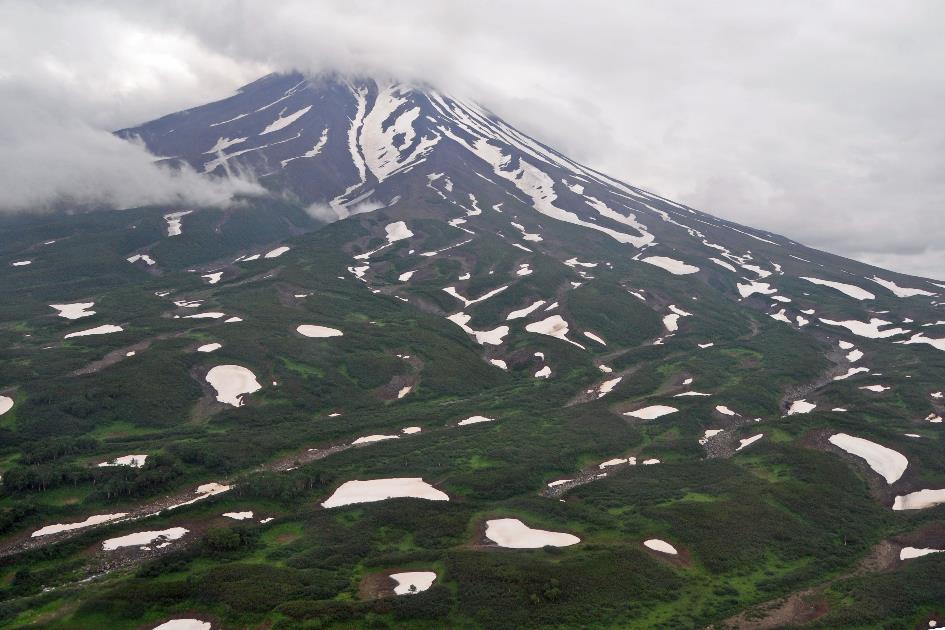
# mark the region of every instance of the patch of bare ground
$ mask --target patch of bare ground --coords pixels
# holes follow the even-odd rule
[[[635,465],[629,463],[615,464],[602,469],[597,465],[590,466],[583,469],[574,475],[569,477],[566,482],[553,486],[545,485],[539,493],[540,496],[551,498],[558,498],[567,492],[573,489],[587,484],[593,481],[607,477],[609,473],[618,470]],[[633,457],[633,455],[622,455],[621,458],[626,458]]]
[[[394,596],[395,581],[390,578],[391,571],[385,571],[381,572],[369,573],[363,576],[358,588],[358,598],[364,600],[369,600],[385,598]]]
[[[802,437],[799,442],[802,446],[836,455],[857,469],[868,484],[871,496],[878,502],[887,507],[891,507],[897,495],[907,494],[924,486],[917,470],[912,466],[908,467],[900,479],[893,484],[887,484],[885,480],[872,470],[862,458],[851,455],[828,441],[829,437],[838,431],[825,428],[811,430]]]
[[[852,364],[846,358],[846,351],[841,351],[838,346],[832,348],[826,353],[826,357],[832,365],[811,382],[799,384],[788,388],[783,394],[780,405],[782,413],[786,414],[792,403],[798,400],[805,399],[818,390],[834,382],[834,378],[844,374]]]
[[[833,584],[843,579],[892,570],[899,565],[899,552],[902,545],[890,540],[883,540],[873,547],[857,564],[854,568],[823,583],[791,594],[784,597],[759,604],[737,615],[710,627],[713,630],[770,630],[791,626],[803,625],[823,617],[830,609],[824,592]]]
[[[656,551],[643,545],[643,541],[640,541],[640,549],[657,560],[674,566],[686,568],[692,566],[691,552],[674,541],[671,543],[677,551],[677,555],[668,554]]]
[[[640,369],[641,365],[636,365],[618,372],[602,373],[602,378],[592,384],[588,387],[584,388],[567,402],[566,406],[570,406],[592,402],[601,398],[599,394],[599,388],[604,382],[619,378],[627,379]]]
[[[176,333],[172,334],[162,334],[110,352],[100,359],[91,362],[85,366],[74,371],[69,375],[74,376],[81,376],[96,373],[119,362],[133,357],[128,356],[129,351],[136,353],[142,352],[149,348],[152,343],[158,341],[182,336],[186,333]]]
[[[203,482],[169,495],[133,506],[114,506],[113,512],[126,512],[127,516],[103,524],[35,538],[31,538],[29,531],[19,532],[0,543],[0,559],[27,550],[48,546],[89,532],[100,527],[144,519],[176,506],[180,506],[201,496],[206,496],[208,501],[210,495],[197,494],[197,487],[209,482]],[[354,445],[346,441],[341,441],[316,448],[308,447],[301,451],[285,455],[257,467],[251,472],[262,472],[266,471],[283,472],[290,471],[300,466],[352,448],[369,448],[371,444]],[[217,481],[217,483],[233,487],[237,480],[235,476]],[[84,519],[80,516],[76,516],[76,522]]]

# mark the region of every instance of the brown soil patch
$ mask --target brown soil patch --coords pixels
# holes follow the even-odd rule
[[[646,547],[641,539],[640,544],[640,548],[650,556],[668,564],[679,567],[688,567],[692,566],[692,559],[690,551],[675,542],[669,542],[678,551],[677,555],[675,555],[659,552]]]
[[[861,458],[850,454],[829,442],[829,437],[838,432],[834,429],[823,428],[811,430],[800,439],[799,443],[806,448],[817,450],[835,455],[856,468],[867,482],[869,487],[871,496],[878,502],[887,507],[891,507],[897,495],[907,494],[923,487],[918,471],[912,466],[908,467],[901,478],[891,485],[887,484],[885,480],[869,467],[867,463]]]
[[[782,598],[757,605],[715,626],[718,630],[726,629],[743,630],[765,630],[805,624],[820,618],[830,610],[824,593],[834,582],[848,578],[892,570],[899,564],[898,556],[901,545],[889,540],[883,540],[873,547],[863,559],[851,570],[821,584],[794,593]],[[945,534],[945,525],[940,533]],[[910,535],[921,535],[916,532]]]
[[[396,570],[386,571],[366,574],[362,579],[358,588],[358,597],[363,600],[369,600],[385,598],[394,596],[395,581],[389,577],[391,572],[396,572]]]
[[[153,338],[144,340],[135,344],[114,350],[108,353],[102,358],[91,362],[85,366],[72,372],[70,376],[81,376],[96,373],[107,367],[114,365],[121,361],[132,357],[128,357],[127,353],[132,351],[137,353],[145,350],[150,346],[152,342],[181,335],[180,334],[167,334],[157,336]]]

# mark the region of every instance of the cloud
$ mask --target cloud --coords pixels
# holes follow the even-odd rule
[[[482,0],[461,3],[357,1],[170,0],[158,3],[132,0],[33,4],[8,0],[0,33],[0,89],[11,78],[31,84],[29,101],[41,109],[56,101],[94,129],[115,129],[218,98],[268,70],[339,71],[426,81],[475,98],[515,125],[577,159],[617,177],[729,219],[782,234],[806,244],[872,262],[883,261],[899,270],[933,274],[945,256],[945,125],[938,110],[945,101],[945,4],[936,1],[808,0],[777,4],[740,0],[716,3],[687,0],[653,2]]]
[[[200,47],[192,36],[173,31],[145,30],[103,6],[80,7],[69,2],[43,9],[33,3],[12,2],[4,4],[4,20],[0,31],[0,212],[45,211],[58,206],[123,207],[152,204],[224,205],[236,195],[262,194],[263,188],[247,177],[206,178],[188,168],[176,169],[160,166],[142,145],[114,137],[110,130],[179,108],[186,98],[214,99],[232,91],[232,83],[255,76],[264,68],[236,62]]]
[[[44,211],[59,207],[93,207],[102,206],[120,208],[152,204],[227,205],[238,195],[259,195],[265,191],[261,186],[244,177],[208,178],[188,167],[175,169],[158,165],[141,143],[122,140],[105,131],[93,128],[81,120],[67,118],[37,117],[35,111],[26,116],[21,108],[0,107],[0,116],[12,117],[23,122],[0,133],[0,190],[0,211]]]

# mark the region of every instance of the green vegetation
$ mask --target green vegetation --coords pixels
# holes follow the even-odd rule
[[[945,600],[940,575],[945,554],[914,560],[885,573],[853,573],[877,544],[942,519],[943,507],[909,514],[888,510],[892,495],[862,465],[816,442],[825,430],[847,431],[909,454],[909,483],[921,488],[945,486],[940,430],[920,420],[930,411],[928,392],[940,389],[945,360],[935,350],[861,342],[872,367],[895,392],[866,398],[854,382],[825,380],[816,390],[816,411],[782,418],[785,394],[824,379],[835,340],[801,332],[731,299],[731,278],[699,283],[626,259],[621,245],[572,225],[542,223],[542,237],[568,255],[599,263],[585,279],[548,256],[511,247],[507,222],[442,256],[423,257],[469,236],[430,217],[410,221],[415,237],[372,256],[370,288],[347,271],[352,255],[382,245],[383,211],[323,227],[290,203],[270,202],[226,213],[208,208],[187,216],[183,235],[166,239],[161,208],[43,217],[3,217],[0,259],[56,238],[30,268],[0,275],[1,394],[13,396],[16,406],[0,419],[0,626],[149,628],[174,616],[206,618],[221,628],[689,628],[718,624],[752,606],[818,585],[829,603],[820,627],[913,627]],[[342,482],[383,477],[421,477],[450,496],[448,503],[401,499],[327,510],[320,505]],[[484,520],[517,517],[530,526],[576,534],[582,542],[569,548],[497,549],[482,538]],[[263,386],[238,408],[218,404],[204,375],[221,363],[249,367]],[[79,522],[96,513],[158,513],[139,520],[107,524],[33,546],[22,546],[44,524]],[[187,536],[169,545],[104,552],[101,541],[136,531],[186,527]],[[409,597],[379,597],[385,572],[435,570],[434,587]],[[733,440],[764,432],[765,438],[742,452],[709,459],[699,440],[709,428],[723,428]],[[554,313],[571,323],[569,337],[589,350],[526,331],[523,324]],[[477,343],[444,316],[462,310],[477,331],[510,326],[502,349]],[[71,322],[57,317],[48,304],[94,300],[96,315]],[[785,275],[783,286],[845,311],[836,296]],[[632,421],[621,412],[652,404],[673,405],[679,412],[651,421]],[[232,490],[170,511],[166,506],[194,499],[196,486],[213,482],[232,484]],[[507,291],[467,308],[441,288],[456,285],[471,299],[506,284]],[[124,333],[63,340],[66,333],[108,323],[122,324]],[[670,303],[693,314],[658,345]],[[339,328],[343,337],[305,339],[294,331],[302,323]],[[627,457],[660,459],[660,465],[615,466],[599,479],[601,461]],[[292,249],[280,258],[233,262],[238,256],[267,251],[286,238]],[[674,558],[641,546],[648,537],[669,540],[682,553]],[[174,317],[208,310],[241,317],[240,323]],[[148,454],[143,467],[97,465],[127,454]],[[581,395],[618,374],[623,380],[608,396]],[[546,304],[528,320],[505,317],[541,299]],[[124,259],[145,250],[159,262],[152,270]],[[378,434],[401,437],[349,448],[356,437]],[[582,480],[559,496],[546,485],[556,479]],[[457,208],[422,196],[417,199],[453,217]],[[458,420],[485,415],[496,422],[457,427]],[[224,273],[213,286],[199,276],[214,268]],[[198,309],[177,308],[173,300],[203,300]],[[741,414],[733,420],[714,411],[722,403]],[[236,522],[222,513],[252,511],[253,518]],[[196,353],[197,345],[221,343],[214,353]],[[525,208],[510,201],[504,208],[510,218]],[[553,371],[549,380],[533,377],[544,364]],[[689,388],[711,397],[673,397]],[[584,330],[604,338],[606,347],[589,340]],[[525,261],[534,272],[515,275]],[[827,411],[849,405],[855,414]],[[417,269],[410,283],[397,278]]]

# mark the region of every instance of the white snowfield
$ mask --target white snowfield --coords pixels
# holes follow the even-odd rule
[[[213,272],[201,275],[201,278],[207,279],[209,284],[213,285],[218,283],[222,279],[223,271]]]
[[[86,303],[60,304],[49,305],[50,307],[59,311],[57,315],[66,319],[73,320],[95,315],[96,311],[89,310],[94,304],[94,302]]]
[[[235,520],[247,520],[252,519],[254,515],[254,511],[242,511],[240,512],[227,512],[222,514],[222,516]]]
[[[395,498],[417,498],[434,501],[449,501],[448,495],[432,486],[421,478],[387,478],[371,480],[353,480],[344,483],[325,501],[321,505],[326,508],[332,508],[355,504],[382,501]]]
[[[531,199],[533,208],[541,214],[560,221],[603,232],[619,242],[641,247],[652,242],[652,235],[644,233],[640,236],[633,235],[591,222],[583,220],[574,213],[555,206],[554,202],[557,198],[554,179],[531,162],[519,156],[508,155],[501,149],[488,141],[497,135],[495,129],[489,126],[499,124],[488,121],[488,115],[474,106],[447,99],[434,92],[430,99],[431,104],[440,112],[447,116],[474,140],[468,141],[443,126],[439,128],[444,135],[467,149],[474,155],[488,164],[496,175],[510,182],[519,190]],[[539,163],[553,163],[557,158],[524,137],[499,134],[525,155]],[[610,212],[617,216],[622,223],[635,221],[632,215],[626,216],[606,208],[596,208],[601,215],[613,219]],[[509,128],[503,127],[504,132],[515,133]],[[574,168],[568,165],[569,171]]]
[[[938,339],[926,337],[923,333],[916,333],[909,340],[898,342],[906,345],[919,344],[926,344],[945,352],[945,338]]]
[[[672,312],[672,313],[663,317],[663,323],[668,332],[673,333],[678,331],[678,320],[682,317],[692,316],[692,314],[680,309],[674,305],[670,305],[669,308]]]
[[[643,541],[643,545],[652,550],[671,555],[678,555],[678,552],[674,546],[663,540],[654,538]]]
[[[243,395],[254,393],[262,388],[252,371],[244,367],[236,365],[220,365],[211,369],[206,376],[206,380],[217,392],[216,400],[237,407],[243,405]]]
[[[167,214],[163,217],[167,224],[167,233],[168,237],[179,236],[182,232],[182,217],[192,213],[192,211],[181,211]],[[246,138],[238,139],[231,144],[234,144],[246,140]],[[218,141],[217,146],[225,139],[221,138]],[[222,148],[213,151],[214,153],[217,151],[222,151]]]
[[[205,622],[197,619],[187,618],[169,620],[155,627],[151,630],[211,630],[212,626],[210,622]]]
[[[374,250],[355,256],[353,257],[358,260],[365,260],[374,254],[394,244],[395,242],[409,238],[414,236],[414,233],[409,229],[404,221],[397,221],[386,226],[385,229],[387,240],[386,244]]]
[[[359,113],[352,126],[355,136],[350,149],[358,154],[357,145],[361,148],[364,158],[362,167],[373,174],[379,182],[420,162],[440,142],[441,136],[434,132],[420,138],[413,124],[419,119],[421,112],[419,107],[403,107],[410,102],[405,97],[406,90],[397,83],[378,85],[378,93],[369,110],[359,103]],[[361,129],[355,130],[356,124]],[[365,180],[363,171],[361,179]]]
[[[139,468],[143,467],[148,456],[145,454],[136,454],[132,455],[121,456],[109,461],[100,463],[96,466],[101,467],[128,466],[128,467]]]
[[[226,492],[230,490],[232,486],[225,485],[215,482],[200,485],[195,491],[196,497],[168,507],[166,510],[169,510],[193,504],[218,494]]]
[[[904,495],[900,495],[896,497],[892,509],[896,511],[922,509],[945,503],[945,489],[924,489]]]
[[[568,338],[569,324],[559,315],[553,315],[543,320],[526,325],[525,331],[550,336],[565,341],[582,349],[586,349],[584,346]]]
[[[145,254],[137,254],[127,258],[127,262],[134,263],[140,260],[146,263],[146,265],[151,266],[156,264],[156,261],[152,259],[149,255]]]
[[[603,462],[598,465],[598,468],[602,470],[606,468],[619,465],[626,464],[636,465],[636,457],[631,457],[629,458],[614,458]]]
[[[888,484],[893,484],[901,478],[908,466],[908,459],[898,452],[865,439],[842,433],[838,433],[827,439],[830,443],[849,453],[865,460],[872,470],[884,478]]]
[[[514,222],[510,222],[510,224],[522,233],[523,240],[527,241],[536,242],[540,242],[544,240],[539,234],[535,233],[531,233],[527,232],[525,226],[519,223]]]
[[[599,398],[601,398],[609,393],[622,381],[622,377],[616,377],[616,378],[608,380],[602,383],[598,389],[597,396]]]
[[[723,429],[705,429],[703,437],[699,441],[700,445],[704,445],[708,443],[709,439],[723,432]]]
[[[871,318],[868,323],[855,320],[838,321],[823,318],[819,318],[821,322],[830,325],[843,327],[848,329],[855,335],[872,339],[881,339],[911,332],[901,328],[890,328],[881,331],[880,328],[893,324],[891,322],[877,318]]]
[[[223,151],[228,148],[237,144],[240,144],[248,140],[248,137],[241,137],[232,139],[228,137],[219,137],[216,142],[211,148],[204,152],[205,155],[213,155]],[[165,215],[165,220],[167,220],[170,215]],[[173,234],[169,234],[170,237]]]
[[[71,333],[65,335],[64,339],[87,336],[92,336],[96,335],[109,334],[123,331],[122,326],[108,324],[89,329]]]
[[[561,547],[574,545],[580,542],[580,538],[571,534],[530,528],[518,519],[504,518],[488,520],[486,524],[485,537],[494,542],[500,547],[518,549],[533,549],[548,546]]]
[[[0,416],[6,413],[14,407],[14,402],[11,397],[5,396],[0,395]]]
[[[198,347],[196,351],[203,353],[210,353],[215,351],[221,348],[222,344],[214,342],[216,343],[205,344]]]
[[[699,271],[699,267],[693,266],[672,258],[660,256],[652,256],[642,259],[643,262],[659,267],[675,275],[686,275],[695,273]]]
[[[746,284],[740,283],[737,284],[737,290],[742,298],[746,298],[756,293],[764,295],[770,295],[775,293],[778,291],[771,287],[769,283],[755,281],[751,281]]]
[[[676,408],[664,405],[654,405],[624,413],[626,415],[645,420],[651,420],[679,411]]]
[[[729,416],[733,416],[738,415],[736,412],[724,405],[719,405],[714,408],[718,413]]]
[[[792,403],[788,410],[787,415],[804,414],[811,412],[816,406],[815,402],[814,404],[802,399]]]
[[[522,309],[510,312],[506,318],[507,321],[526,317],[546,303],[545,300],[537,300],[529,306]]]
[[[740,440],[740,445],[736,449],[736,451],[740,451],[761,439],[765,435],[762,433],[746,438]]]
[[[720,266],[732,272],[738,273],[738,271],[733,265],[728,262],[722,260],[711,256],[710,260]]]
[[[879,384],[874,385],[863,386],[858,389],[866,390],[877,393],[882,393],[892,388],[890,387]]]
[[[602,345],[607,346],[606,342],[599,336],[587,331],[584,331],[583,334],[590,339]]]
[[[465,307],[484,301],[504,291],[508,288],[508,284],[486,293],[478,298],[473,299],[469,299],[459,294],[455,287],[446,287],[442,290],[463,303]]]
[[[357,438],[352,443],[353,445],[357,445],[373,443],[393,439],[399,439],[400,436],[396,435],[391,435],[375,434]]]
[[[850,297],[860,300],[874,300],[876,296],[872,293],[854,285],[808,277],[800,277],[802,279],[815,284],[829,287],[841,292]]]
[[[901,287],[891,281],[882,279],[874,275],[870,280],[886,288],[898,297],[902,298],[918,296],[931,296],[936,295],[936,293],[918,289]]]
[[[160,541],[159,546],[164,546],[167,542],[180,539],[190,531],[182,527],[174,527],[164,530],[160,530],[139,532],[105,540],[102,544],[103,551],[113,551],[125,547],[145,547],[156,541]]]
[[[478,415],[476,415],[463,420],[458,423],[458,426],[464,426],[481,423],[490,422],[494,422],[496,419]]]
[[[869,368],[864,367],[852,368],[851,366],[845,374],[834,377],[833,381],[838,381],[845,380],[857,374],[862,373],[869,373]]]
[[[306,337],[313,338],[323,338],[343,336],[343,332],[337,329],[318,325],[301,325],[296,328],[298,333]]]
[[[259,135],[264,135],[284,129],[299,119],[311,109],[311,106],[308,106],[287,115],[280,114],[279,117],[267,126]]]
[[[271,259],[279,257],[290,250],[291,248],[287,246],[282,246],[277,248],[266,253],[263,257],[267,259]]]
[[[503,325],[489,331],[477,331],[468,326],[471,316],[461,312],[446,317],[446,318],[456,324],[468,334],[474,337],[477,342],[481,345],[501,345],[505,336],[509,334],[509,327]]]
[[[89,517],[84,521],[66,524],[56,524],[45,526],[40,529],[33,532],[30,537],[34,538],[84,528],[112,521],[127,516],[127,513],[114,513],[110,514],[94,515]]]
[[[391,574],[390,578],[397,582],[393,593],[400,595],[415,594],[427,590],[431,587],[437,576],[435,572],[406,572]]]
[[[945,552],[945,549],[923,548],[919,548],[909,546],[901,548],[900,552],[900,560],[913,559],[935,553],[940,553]]]

